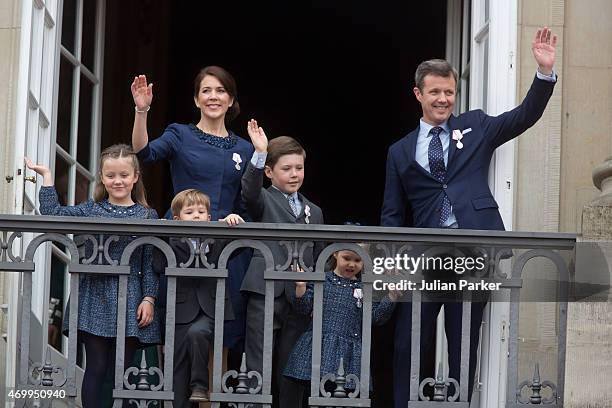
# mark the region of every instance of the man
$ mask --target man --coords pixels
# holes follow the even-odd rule
[[[531,49],[538,66],[536,76],[526,97],[519,106],[496,117],[487,116],[482,110],[469,111],[457,116],[452,115],[456,97],[457,73],[447,61],[433,60],[422,62],[416,70],[414,93],[422,108],[423,115],[417,128],[390,147],[388,152],[385,189],[381,220],[383,226],[411,226],[425,228],[456,228],[490,230],[503,230],[504,226],[495,200],[488,186],[488,171],[491,158],[497,147],[518,136],[537,122],[542,115],[553,90],[556,78],[553,68],[555,57],[556,38],[548,28],[538,29]],[[395,338],[394,373],[395,408],[406,408],[409,394],[410,341],[411,331],[411,303],[402,303],[399,307]],[[461,303],[446,302],[445,306],[446,330],[449,346],[449,376],[459,381],[461,324]],[[485,303],[473,303],[470,342],[469,396],[473,385],[479,329]],[[441,303],[422,303],[422,345],[431,344],[431,334]],[[413,223],[406,222],[410,213]]]

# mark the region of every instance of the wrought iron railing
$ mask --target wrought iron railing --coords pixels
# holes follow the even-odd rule
[[[146,407],[149,401],[162,401],[169,408],[173,397],[172,382],[176,288],[176,278],[183,276],[217,278],[213,357],[210,399],[214,408],[225,402],[234,407],[268,406],[272,404],[272,325],[275,281],[310,281],[314,286],[312,372],[309,405],[324,407],[371,407],[370,392],[371,316],[374,281],[397,282],[401,279],[419,279],[419,273],[407,277],[373,273],[372,254],[357,243],[367,243],[384,255],[392,257],[415,248],[473,248],[486,259],[486,266],[479,275],[467,280],[499,283],[511,296],[506,408],[541,403],[555,408],[563,405],[567,302],[558,302],[559,322],[558,367],[556,381],[541,381],[537,367],[533,380],[519,383],[518,356],[519,303],[522,284],[522,271],[528,261],[535,257],[545,257],[553,262],[560,278],[568,280],[570,265],[559,252],[575,250],[576,236],[572,234],[338,226],[247,223],[233,229],[219,223],[177,222],[158,220],[130,220],[129,224],[108,219],[2,215],[0,219],[0,271],[21,272],[21,309],[29,312],[32,299],[32,275],[35,271],[34,254],[43,243],[54,242],[63,245],[70,258],[70,309],[66,368],[55,366],[46,355],[44,362],[29,363],[29,342],[37,340],[30,337],[30,313],[24,311],[19,318],[20,343],[18,390],[63,390],[69,404],[76,403],[77,327],[79,275],[86,274],[116,275],[119,281],[116,354],[113,397],[117,408],[127,399],[138,407]],[[266,262],[265,327],[263,373],[249,371],[244,361],[239,370],[222,372],[222,352],[224,301],[228,259],[233,252],[245,246],[260,251]],[[360,373],[346,373],[341,362],[337,373],[321,376],[322,303],[326,261],[333,252],[342,249],[349,249],[359,254],[365,263],[362,275],[363,291],[362,356]],[[133,252],[142,245],[152,245],[163,253],[167,261],[166,274],[168,278],[164,367],[149,367],[143,356],[139,366],[124,369],[127,279],[130,272],[129,260]],[[410,407],[468,407],[468,372],[470,316],[470,300],[464,300],[463,307],[461,375],[459,379],[444,378],[440,369],[435,378],[419,378],[421,293],[414,290],[411,295],[413,323],[412,340],[412,363],[406,381],[410,388]],[[198,241],[188,265],[180,264],[164,237],[192,237]],[[202,248],[214,238],[230,239],[216,265],[209,263]],[[303,263],[302,253],[313,241],[330,243],[320,255],[313,270]],[[109,258],[108,246],[121,235],[136,237],[125,249],[118,263]],[[264,241],[286,241],[287,261],[282,265],[275,265],[272,254]],[[81,256],[72,234],[90,242],[95,252],[85,257]],[[511,271],[504,272],[500,266],[502,259],[514,256]],[[34,233],[34,238],[21,250],[20,240],[26,232]],[[311,273],[297,274],[288,270],[292,263]],[[550,397],[540,397],[542,386],[553,390]],[[358,384],[354,390],[343,388],[348,380]],[[330,393],[323,387],[326,382],[335,383]],[[160,379],[156,385],[149,382],[153,373]],[[426,396],[423,390],[431,386],[433,398]],[[230,378],[234,378],[234,386],[227,385]],[[455,393],[449,395],[452,383]],[[525,397],[525,388],[532,391]]]

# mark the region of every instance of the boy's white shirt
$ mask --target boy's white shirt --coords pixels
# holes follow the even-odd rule
[[[194,249],[198,249],[197,248],[198,241],[196,239],[190,238],[191,244],[192,242],[192,246]],[[208,243],[204,249],[204,253],[207,254],[209,251],[209,246]]]

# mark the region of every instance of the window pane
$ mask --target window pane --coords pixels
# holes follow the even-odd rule
[[[88,200],[89,196],[89,187],[90,183],[88,178],[84,175],[80,173],[77,168],[76,176],[75,197],[75,203],[80,203]]]
[[[73,76],[73,66],[63,57],[61,57],[60,66],[58,105],[57,130],[57,144],[61,146],[65,151],[70,152],[70,128],[72,108]]]
[[[68,201],[69,175],[69,165],[61,156],[57,155],[56,157],[55,172],[55,184],[54,184],[58,194],[59,201],[61,205],[67,205]]]
[[[92,107],[93,85],[86,77],[82,75],[80,81],[79,112],[78,128],[77,151],[77,161],[82,165],[88,169],[90,169],[90,142],[92,139],[91,129],[92,123]]]
[[[61,336],[64,309],[65,295],[64,291],[66,275],[66,265],[56,255],[52,255],[50,283],[50,290],[48,324],[48,344],[61,352],[63,351],[62,344],[62,334]]]
[[[466,22],[468,31],[467,32],[467,43],[466,52],[467,54],[466,61],[470,62],[471,58],[471,54],[472,32],[472,25],[471,27],[472,19],[472,1],[470,0],[466,0],[468,3],[468,21]]]
[[[484,58],[483,62],[484,66],[483,73],[483,84],[482,109],[487,113],[487,109],[488,79],[488,73],[489,67],[488,63],[489,49],[489,39],[487,35],[484,45]]]
[[[462,112],[468,111],[470,108],[470,80],[469,76],[466,80],[462,81],[463,85],[462,89],[463,95],[462,99],[463,101],[463,105],[461,109]]]
[[[63,46],[67,49],[74,55],[75,53],[75,37],[76,15],[76,0],[64,0],[63,3],[62,31],[62,38],[61,42]],[[84,0],[87,2],[88,0]]]
[[[85,0],[83,4],[82,43],[81,48],[81,60],[86,67],[93,71],[95,43],[96,15],[96,8],[97,0]]]
[[[53,49],[54,45],[51,39],[53,34],[52,29],[45,24],[43,30],[43,46],[42,57],[41,82],[42,83],[41,90],[40,103],[43,108],[51,105],[52,104],[47,102],[52,99],[52,92],[46,92],[46,84],[50,83],[51,70],[47,67],[52,66],[55,52],[49,52],[49,49]]]

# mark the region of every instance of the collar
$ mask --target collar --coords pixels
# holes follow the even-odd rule
[[[299,199],[298,193],[297,192],[290,194],[284,192],[277,187],[273,185],[272,186],[273,188],[280,192],[288,199],[291,197],[293,197],[295,201],[298,201]]]
[[[421,117],[420,122],[420,128],[422,132],[424,132],[426,138],[431,137],[431,133],[430,132],[433,127],[436,127],[426,123]],[[450,133],[448,124],[448,120],[438,126],[442,128],[447,134]]]

